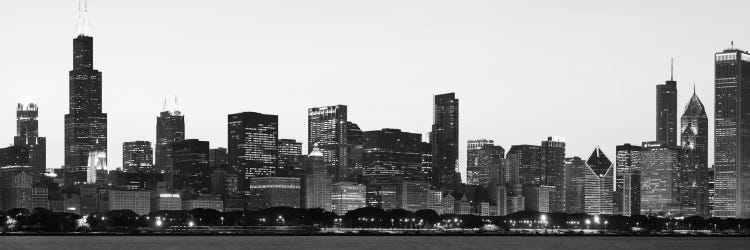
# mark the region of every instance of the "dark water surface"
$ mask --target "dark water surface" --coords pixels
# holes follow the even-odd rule
[[[733,237],[729,238],[699,237],[599,237],[591,236],[583,237],[569,236],[565,237],[543,236],[532,237],[514,236],[275,236],[102,236],[0,236],[0,249],[34,249],[41,250],[52,249],[56,250],[79,249],[93,250],[104,249],[136,249],[140,250],[161,249],[189,250],[194,249],[383,249],[387,250],[398,249],[556,249],[656,249],[660,250],[677,249],[750,249],[750,238]]]

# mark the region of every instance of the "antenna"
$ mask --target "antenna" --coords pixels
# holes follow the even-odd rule
[[[734,49],[733,42],[734,44],[733,40],[731,41],[730,42],[731,49]]]
[[[163,110],[161,111],[166,111],[167,109],[167,102],[166,97],[163,97]]]

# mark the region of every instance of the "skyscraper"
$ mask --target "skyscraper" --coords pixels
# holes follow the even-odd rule
[[[323,152],[313,143],[312,151],[303,159],[303,169],[305,172],[301,182],[301,204],[302,208],[321,208],[327,211],[332,210],[331,199],[332,180],[326,172],[327,170]]]
[[[430,142],[432,146],[432,172],[430,178],[431,183],[435,188],[451,190],[460,182],[460,175],[457,171],[458,162],[459,114],[459,100],[455,98],[455,93],[447,93],[434,96],[434,112],[432,130],[430,137]]]
[[[214,148],[209,150],[209,166],[213,168],[213,167],[217,167],[222,166],[227,164],[227,149],[222,147],[218,147],[220,148]]]
[[[611,161],[604,154],[601,149],[597,147],[586,162],[584,190],[584,212],[590,214],[613,214],[613,209],[614,169]]]
[[[517,178],[518,183],[512,183],[515,178],[511,176],[511,184],[515,184],[523,186],[530,185],[539,185],[543,184],[544,170],[542,160],[542,150],[541,146],[531,145],[513,145],[506,155],[512,168],[517,168]],[[515,171],[511,168],[511,175]],[[517,167],[512,165],[517,164]]]
[[[714,173],[715,177],[714,212],[713,216],[720,217],[738,217],[745,218],[750,217],[750,98],[750,68],[750,56],[748,52],[733,48],[715,54],[715,119],[714,134],[715,151],[714,155],[715,161]]]
[[[82,23],[79,23],[79,35],[73,39],[73,68],[69,73],[69,113],[65,115],[65,157],[64,164],[66,168],[78,168],[87,166],[90,152],[107,152],[107,114],[102,112],[102,73],[93,67],[93,38],[87,34],[87,10],[84,10]]]
[[[584,194],[585,172],[586,168],[585,161],[576,156],[577,157],[567,158],[565,160],[565,177],[566,213],[584,213]]]
[[[279,165],[278,132],[278,116],[253,112],[244,112],[242,113],[232,114],[228,115],[228,161],[231,166],[237,168],[241,172],[244,183],[249,183],[249,179],[253,177],[263,177],[276,176]]]
[[[503,168],[505,151],[500,145],[496,146],[492,144],[484,144],[474,152],[475,156],[474,164],[467,166],[467,184],[472,185],[480,185],[486,187],[491,183],[504,185],[505,181]]]
[[[153,150],[151,146],[151,142],[147,141],[133,141],[131,142],[124,142],[122,150],[123,154],[123,160],[122,158],[123,166],[124,170],[130,172],[149,172],[153,170]]]
[[[302,165],[301,161],[302,153],[302,143],[297,141],[293,139],[278,139],[279,161],[279,170],[284,173],[279,173],[279,176],[286,177],[297,177],[301,176],[302,172]]]
[[[615,211],[622,214],[635,215],[640,214],[640,182],[641,166],[642,162],[641,158],[642,148],[638,146],[627,143],[626,144],[616,146],[615,181],[615,205],[616,203]]]
[[[194,193],[198,193],[205,194],[210,193],[210,187],[209,183],[211,170],[208,167],[209,142],[196,139],[189,139],[178,142],[172,144],[173,150],[172,162],[173,169],[172,173],[173,185],[174,189],[192,189]]]
[[[420,149],[422,137],[422,134],[405,132],[398,129],[384,129],[364,132],[364,140],[362,158],[363,169],[362,174],[365,179],[380,177],[399,177],[405,179],[421,179],[421,166],[422,162]]]
[[[709,216],[708,203],[708,139],[708,120],[704,106],[694,91],[693,95],[686,107],[681,119],[681,144],[684,154],[684,161],[680,167],[680,174],[679,199],[684,212],[688,207],[695,212],[695,214],[706,217]]]
[[[44,173],[46,169],[46,137],[38,137],[38,107],[36,104],[32,103],[25,104],[19,103],[17,109],[17,133],[14,139],[14,146],[23,146],[29,149],[29,164],[32,168],[33,173],[40,175]]]
[[[494,141],[489,139],[477,139],[473,140],[468,140],[467,143],[467,169],[470,167],[474,167],[478,165],[477,162],[478,153],[479,149],[481,149],[483,145],[488,144],[494,144]],[[468,181],[468,176],[467,179]]]
[[[185,126],[184,117],[180,111],[174,110],[176,111],[162,111],[157,119],[156,126],[156,148],[155,159],[156,157],[155,168],[157,172],[172,172],[172,144],[178,142],[185,140]]]
[[[673,80],[673,69],[672,72],[672,77],[662,85],[656,85],[656,141],[662,141],[671,147],[677,146],[677,94],[676,81]]]
[[[347,120],[347,136],[348,150],[347,154],[348,158],[348,167],[350,171],[350,179],[357,181],[361,181],[362,169],[363,171],[362,159],[364,139],[364,133],[357,124]]]
[[[317,144],[324,158],[327,168],[328,174],[334,178],[334,182],[345,181],[349,178],[348,159],[348,152],[347,133],[348,129],[347,120],[347,106],[343,105],[335,105],[337,106],[316,107],[308,109],[308,145],[312,145]],[[312,149],[308,149],[308,153],[312,152]]]
[[[541,142],[543,173],[543,178],[542,185],[553,186],[554,189],[547,188],[546,190],[550,190],[549,209],[552,212],[564,212],[566,203],[565,198],[565,143],[563,137],[548,137],[546,141]]]
[[[666,143],[659,141],[653,142],[643,142],[641,176],[641,214],[680,214],[677,199],[677,187],[679,186],[678,171],[680,167],[680,148],[667,146]]]

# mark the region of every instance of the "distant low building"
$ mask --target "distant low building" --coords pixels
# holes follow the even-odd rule
[[[220,212],[224,212],[224,202],[220,198],[204,197],[200,197],[195,199],[189,200],[182,200],[182,210],[187,210],[187,211],[199,208],[206,209],[211,209],[216,210]]]
[[[180,194],[164,193],[160,193],[152,199],[152,211],[175,210],[182,210],[182,200]]]
[[[130,210],[138,214],[143,215],[148,214],[151,210],[151,191],[129,190],[109,190],[109,210]]]

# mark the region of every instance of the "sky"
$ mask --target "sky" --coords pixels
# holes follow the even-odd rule
[[[272,1],[238,0],[197,1],[191,0],[141,0],[119,1],[89,0],[90,31],[94,38],[94,67],[103,72],[103,110],[108,113],[109,169],[121,166],[121,142],[137,140],[154,141],[156,117],[163,108],[163,100],[178,98],[177,108],[185,114],[186,137],[210,141],[211,147],[227,147],[227,114],[248,111],[279,115],[279,136],[306,142],[308,107],[347,104],[349,119],[366,131],[390,128],[427,135],[431,127],[433,94],[455,92],[460,101],[460,161],[462,172],[466,164],[466,139],[490,138],[507,150],[514,144],[538,144],[549,136],[566,137],[566,155],[587,158],[597,145],[613,160],[615,146],[625,143],[638,144],[655,139],[655,86],[669,79],[669,60],[674,57],[680,115],[692,94],[693,85],[713,120],[713,54],[729,47],[732,40],[738,48],[750,48],[750,33],[742,22],[750,9],[750,1],[567,1],[389,0],[375,1],[353,0],[278,0]],[[56,169],[63,164],[64,116],[68,110],[68,71],[72,69],[72,40],[76,32],[77,0],[4,1],[0,7],[0,25],[4,30],[0,45],[0,146],[13,144],[16,102],[33,99],[40,107],[40,135],[47,137],[47,167]],[[712,160],[713,131],[708,135]]]

